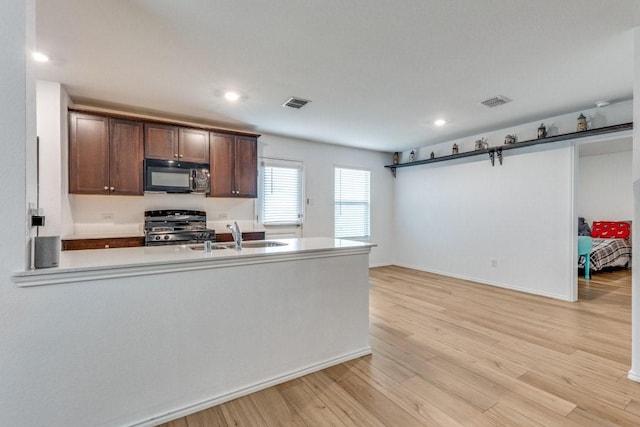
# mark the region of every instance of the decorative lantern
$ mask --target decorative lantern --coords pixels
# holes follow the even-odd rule
[[[458,154],[459,150],[458,149],[458,145],[455,143],[454,142],[452,149],[452,154]]]
[[[393,163],[394,165],[399,163],[399,154],[398,152],[394,152],[393,155]]]
[[[412,162],[416,160],[416,154],[414,150],[413,149],[410,153],[409,158],[410,161]]]
[[[539,139],[546,138],[547,136],[547,131],[545,126],[542,122],[541,124],[538,128],[537,133],[537,138]]]
[[[579,132],[588,130],[587,129],[587,118],[582,114],[581,113],[577,120],[577,131]]]
[[[435,153],[432,151],[430,154],[430,159],[434,159],[435,157]]]
[[[481,150],[487,148],[488,148],[488,143],[486,139],[484,137],[480,139],[475,141],[475,144],[474,149],[477,150]]]

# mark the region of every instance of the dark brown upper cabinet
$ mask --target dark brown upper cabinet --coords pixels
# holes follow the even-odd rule
[[[69,153],[69,192],[75,194],[98,194],[143,195],[143,123],[136,121],[72,112],[69,114],[70,126]]]
[[[210,136],[211,184],[211,197],[236,197],[253,198],[257,197],[257,137],[235,135],[222,133],[212,132]]]
[[[205,130],[188,128],[183,127],[151,123],[145,123],[145,157],[148,158],[170,160],[179,160],[197,163],[209,163],[209,132]]]

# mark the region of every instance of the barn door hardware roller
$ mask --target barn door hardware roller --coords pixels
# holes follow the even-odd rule
[[[496,156],[501,166],[503,163],[503,151],[502,147],[496,147],[498,148],[494,148],[490,149],[488,153],[492,166],[495,166],[495,162]]]

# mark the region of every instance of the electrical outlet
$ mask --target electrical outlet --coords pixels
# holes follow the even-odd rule
[[[218,219],[220,220],[224,220],[228,219],[228,213],[219,213],[218,215]]]
[[[105,221],[113,221],[114,219],[114,213],[102,213],[101,216],[102,220]]]
[[[491,262],[491,267],[497,268],[496,267],[498,266],[498,262],[497,259],[493,258],[489,261]]]

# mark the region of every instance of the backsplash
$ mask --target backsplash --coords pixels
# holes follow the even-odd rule
[[[237,220],[241,228],[246,231],[261,229],[255,220],[255,199],[209,198],[202,195],[180,194],[148,194],[144,196],[110,196],[88,195],[69,195],[71,218],[63,218],[72,224],[65,229],[73,230],[73,234],[102,234],[106,233],[123,234],[134,233],[141,236],[145,210],[159,209],[185,209],[206,211],[209,227],[214,228],[218,232],[222,232],[226,225]]]

